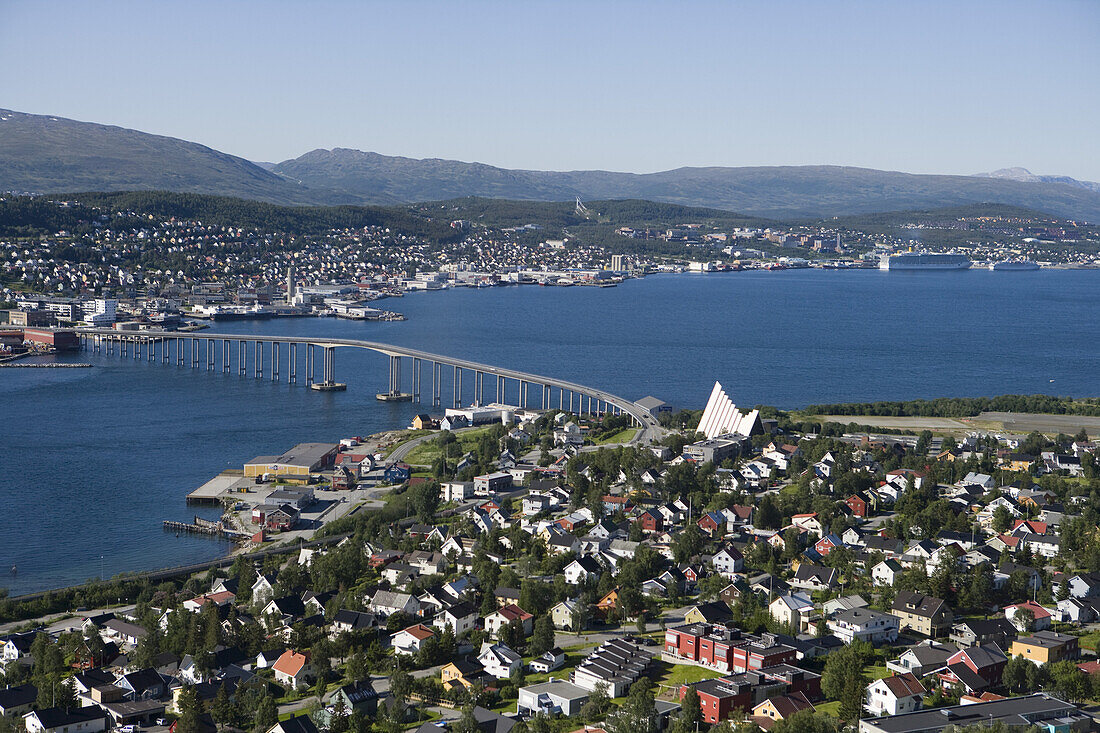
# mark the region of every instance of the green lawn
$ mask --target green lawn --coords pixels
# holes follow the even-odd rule
[[[720,672],[695,665],[665,665],[669,668],[656,680],[659,685],[676,688],[682,685],[723,676]]]
[[[816,704],[814,706],[819,713],[824,713],[837,718],[839,715],[840,700],[837,700]]]
[[[435,438],[433,437],[416,446],[405,458],[407,463],[415,465],[430,465],[442,455],[442,447],[438,445]],[[482,435],[489,431],[493,426],[457,431],[454,434],[463,454],[473,449]]]
[[[1095,631],[1079,637],[1079,644],[1082,649],[1088,649],[1094,651],[1094,652],[1100,650],[1100,631]]]
[[[891,676],[891,672],[887,669],[885,665],[880,665],[876,664],[867,666],[864,670],[866,676],[869,681],[873,681]]]
[[[633,439],[637,432],[637,428],[626,428],[615,433],[594,441],[598,445],[625,443]]]

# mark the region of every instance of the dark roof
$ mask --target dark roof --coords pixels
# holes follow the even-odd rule
[[[10,687],[0,690],[0,708],[6,710],[34,703],[37,697],[37,688],[31,683]]]
[[[942,599],[910,591],[899,591],[896,595],[891,610],[911,613],[926,618],[930,618],[943,611],[949,610]]]
[[[164,685],[164,680],[158,671],[151,668],[145,668],[125,675],[118,680],[118,682],[125,681],[130,688],[137,694],[139,694],[154,687]]]
[[[702,616],[705,621],[713,623],[725,621],[732,618],[732,613],[728,604],[723,601],[712,601],[698,604],[694,607]]]
[[[379,697],[369,681],[359,681],[352,684],[345,685],[340,688],[352,706],[357,705]]]
[[[861,728],[883,733],[913,733],[942,730],[948,726],[968,727],[974,725],[988,727],[997,722],[1002,722],[1013,728],[1026,728],[1041,721],[1079,714],[1079,708],[1043,693],[1037,693],[1027,696],[1011,697],[993,701],[943,708],[934,708],[896,715],[865,719],[861,723]]]
[[[318,733],[318,729],[312,720],[306,715],[302,715],[284,720],[278,723],[275,727],[285,733]]]
[[[39,709],[34,713],[45,728],[51,728],[69,726],[85,722],[104,719],[107,715],[103,710],[95,706],[68,709],[58,708]]]

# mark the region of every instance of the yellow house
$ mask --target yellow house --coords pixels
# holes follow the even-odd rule
[[[752,717],[764,718],[774,721],[783,720],[806,708],[813,711],[814,707],[801,692],[791,695],[771,698],[755,706],[752,710]]]
[[[1038,665],[1052,663],[1068,659],[1076,659],[1079,655],[1079,646],[1078,637],[1059,633],[1047,630],[1041,630],[1028,637],[1022,637],[1013,641],[1009,649],[1009,655],[1022,657]]]
[[[445,665],[441,670],[440,677],[443,687],[448,690],[454,689],[460,686],[469,689],[483,676],[484,671],[481,665],[464,658]]]
[[[278,456],[259,456],[244,464],[244,476],[249,477],[258,477],[266,474],[291,478],[307,479],[312,474],[332,467],[339,448],[338,444],[324,443],[303,443]]]

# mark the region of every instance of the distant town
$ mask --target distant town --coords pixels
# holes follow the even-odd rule
[[[716,226],[691,222],[661,227],[626,226],[610,229],[598,245],[583,227],[564,227],[553,233],[547,225],[490,226],[465,219],[447,219],[445,241],[380,226],[331,229],[319,234],[299,234],[268,228],[205,224],[199,220],[142,213],[128,209],[94,207],[63,200],[21,197],[0,200],[15,209],[0,241],[0,321],[16,327],[115,326],[119,328],[200,328],[209,321],[319,315],[361,320],[402,320],[399,306],[379,307],[379,299],[456,287],[480,288],[514,284],[611,287],[628,278],[668,272],[720,272],[818,267],[836,269],[892,267],[915,251],[953,258],[954,266],[1014,269],[1100,266],[1100,229],[1045,217],[914,215],[901,224],[902,236],[870,223],[861,230],[839,225]],[[53,228],[18,212],[30,204],[64,216],[78,210],[74,231]],[[951,246],[925,244],[935,234],[950,236]],[[599,218],[578,201],[578,221]]]

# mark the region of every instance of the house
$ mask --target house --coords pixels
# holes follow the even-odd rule
[[[403,613],[409,615],[417,615],[420,610],[420,605],[418,600],[410,594],[379,590],[374,595],[371,601],[368,605],[368,609],[384,618],[397,613]]]
[[[318,729],[312,719],[307,715],[301,715],[282,720],[278,722],[267,731],[267,733],[318,733]]]
[[[95,706],[68,709],[52,708],[31,711],[23,715],[23,721],[27,733],[99,733],[107,729],[107,715],[102,708]]]
[[[917,677],[910,673],[902,673],[876,680],[867,686],[864,708],[870,715],[878,716],[885,715],[896,715],[915,711],[921,709],[923,696],[926,690]]]
[[[890,612],[899,619],[901,630],[909,629],[929,637],[937,637],[947,634],[954,619],[953,611],[943,600],[911,591],[899,591],[895,596]]]
[[[554,716],[559,715],[570,718],[578,715],[582,706],[587,702],[590,691],[575,684],[560,680],[550,680],[550,681],[520,688],[518,692],[517,713],[521,715],[537,715]]]
[[[548,673],[556,670],[565,665],[565,652],[559,648],[555,647],[529,663],[529,667],[532,672],[539,673]]]
[[[871,573],[872,580],[875,585],[893,586],[896,580],[902,571],[902,566],[896,560],[890,559],[886,559],[877,564],[872,568]]]
[[[562,573],[567,583],[574,585],[583,585],[588,579],[593,577],[598,579],[602,572],[602,568],[599,563],[593,558],[589,556],[585,556],[577,559],[568,564],[563,570]]]
[[[814,537],[819,538],[824,534],[824,528],[816,512],[811,513],[797,514],[792,516],[792,525],[800,528],[808,532]]]
[[[392,635],[390,640],[395,654],[413,655],[418,654],[424,641],[435,636],[435,632],[430,628],[422,624],[413,625]]]
[[[478,619],[477,609],[469,602],[461,602],[441,611],[433,618],[433,625],[440,629],[444,629],[449,626],[456,636],[460,636],[475,627]]]
[[[769,611],[773,618],[780,623],[789,625],[800,633],[808,632],[818,615],[815,605],[807,595],[802,593],[797,593],[777,596],[769,605]]]
[[[889,671],[899,674],[911,673],[917,677],[922,678],[946,666],[949,659],[959,651],[959,647],[952,643],[942,643],[931,640],[927,640],[911,647],[903,652],[898,659],[887,661],[886,666]]]
[[[727,628],[723,626],[696,623],[666,629],[663,651],[666,657],[674,657],[679,662],[709,667],[724,673],[753,671],[796,662],[798,650],[780,640],[780,635],[766,633],[757,637],[742,634],[740,630]]]
[[[484,620],[484,628],[491,637],[499,638],[502,628],[506,625],[518,620],[521,625],[525,636],[532,634],[533,624],[533,616],[515,604],[509,604],[500,608],[495,612],[486,616]]]
[[[1005,618],[995,618],[988,620],[966,620],[955,624],[948,639],[963,648],[994,643],[1002,649],[1008,648],[1012,640],[1016,638],[1017,631],[1014,625]]]
[[[773,697],[757,705],[752,708],[752,719],[762,727],[767,729],[776,721],[786,719],[803,710],[814,710],[813,706],[804,695],[799,694]]]
[[[818,539],[814,544],[814,550],[822,557],[826,557],[834,549],[845,546],[843,542],[836,534],[830,533]]]
[[[822,605],[822,612],[824,616],[831,617],[837,613],[847,610],[857,608],[865,608],[870,605],[867,600],[857,594],[854,594],[846,596],[842,596],[825,601]]]
[[[139,642],[147,633],[145,629],[139,625],[116,618],[112,618],[104,623],[103,628],[104,635],[106,639],[116,641],[122,644],[126,644],[132,647],[136,647]]]
[[[329,707],[330,711],[338,702],[343,702],[343,707],[349,714],[357,712],[372,719],[377,713],[378,701],[378,695],[369,680],[363,680],[341,686],[329,697]]]
[[[1013,641],[1009,649],[1009,656],[1025,658],[1037,665],[1049,664],[1067,659],[1077,659],[1080,654],[1078,637],[1046,630],[1039,631],[1027,637],[1020,637]]]
[[[1031,695],[996,699],[974,703],[966,703],[956,706],[920,710],[895,716],[866,718],[859,721],[858,733],[937,733],[951,727],[967,727],[975,725],[993,729],[1020,730],[1035,727],[1045,731],[1059,731],[1081,733],[1091,729],[1092,719],[1077,706],[1043,693],[1036,693]]]
[[[1076,598],[1083,598],[1096,596],[1100,596],[1100,573],[1081,573],[1071,577],[1068,582],[1070,596]]]
[[[9,716],[22,715],[30,710],[35,705],[38,691],[35,685],[29,683],[20,685],[16,685],[0,689],[0,716]]]
[[[664,518],[658,510],[653,508],[647,508],[638,515],[634,522],[639,524],[643,532],[648,533],[661,532],[664,528]]]
[[[732,612],[728,604],[722,600],[698,603],[687,610],[684,615],[685,623],[697,623],[724,624],[732,618]]]
[[[507,679],[522,668],[522,657],[508,646],[501,643],[484,642],[477,658],[487,673],[498,679]]]
[[[1009,605],[1004,608],[1005,618],[1011,622],[1020,631],[1038,631],[1050,628],[1054,616],[1051,612],[1037,603],[1029,600],[1023,603]]]
[[[156,699],[164,697],[167,692],[167,685],[164,679],[155,669],[147,668],[133,671],[118,677],[113,685],[123,691],[123,697],[129,701]]]
[[[573,682],[576,686],[592,692],[601,684],[606,685],[607,693],[610,697],[619,697],[625,695],[633,683],[648,673],[653,655],[633,644],[618,637],[605,642],[588,656],[573,672]]]
[[[719,537],[725,533],[726,525],[726,519],[720,512],[707,512],[698,520],[697,525],[703,532],[712,537]]]
[[[510,473],[502,471],[491,473],[474,477],[474,487],[475,493],[481,495],[494,494],[500,492],[509,490],[512,486],[513,477]]]
[[[731,577],[743,570],[744,564],[744,556],[742,552],[732,545],[728,545],[722,549],[712,557],[711,564],[719,574],[727,577]]]
[[[308,688],[315,676],[307,653],[299,653],[288,649],[278,658],[273,666],[274,675],[277,682],[293,690],[302,690]]]
[[[832,590],[837,585],[838,573],[837,569],[806,563],[801,563],[796,570],[794,578],[790,582],[791,587],[812,591]]]
[[[573,615],[578,606],[578,601],[568,599],[555,604],[550,610],[551,617],[554,626],[559,629],[563,629],[572,628]]]
[[[988,689],[1001,686],[1003,670],[1007,662],[1007,657],[998,645],[990,643],[961,650],[947,659],[946,667],[937,675],[945,688],[956,686],[960,687],[969,694],[980,693]]]
[[[1088,624],[1100,619],[1100,598],[1076,598],[1070,597],[1057,602],[1057,613],[1059,621],[1077,624]]]
[[[462,658],[451,662],[443,666],[440,672],[440,680],[446,691],[460,686],[469,690],[476,684],[480,684],[485,675],[485,669],[479,664],[466,658]]]
[[[869,641],[873,644],[892,643],[898,639],[899,621],[897,617],[881,613],[865,608],[858,608],[839,612],[827,622],[828,628],[845,643],[850,644],[855,640]]]
[[[350,633],[369,630],[377,626],[377,617],[371,613],[353,611],[345,609],[340,609],[333,617],[332,625],[332,634]]]
[[[285,647],[274,647],[274,648],[262,651],[257,656],[254,665],[255,669],[264,669],[273,667],[275,663],[282,655],[286,651]]]
[[[612,612],[618,608],[619,589],[617,588],[609,592],[598,601],[596,605],[596,613],[603,618],[607,618]]]
[[[761,673],[751,672],[704,680],[696,683],[682,685],[679,692],[679,698],[682,703],[689,689],[694,689],[699,699],[699,705],[703,723],[716,724],[728,719],[736,710],[746,710],[770,697],[780,696],[787,691],[787,685],[783,680],[765,678]]]

